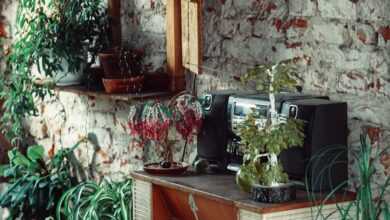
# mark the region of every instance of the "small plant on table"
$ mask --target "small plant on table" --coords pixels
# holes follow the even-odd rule
[[[143,146],[153,141],[162,153],[163,160],[158,164],[154,164],[157,168],[170,169],[176,167],[182,167],[187,150],[188,143],[192,141],[194,136],[201,128],[203,114],[200,103],[192,95],[182,95],[173,98],[168,105],[158,101],[156,102],[150,102],[133,107],[130,111],[128,124],[132,135],[138,138],[140,145]],[[176,141],[171,139],[170,131],[177,131],[185,141],[180,163],[173,161],[172,148]]]
[[[252,191],[252,195],[255,200],[265,202],[277,202],[291,199],[294,195],[290,193],[290,186],[288,183],[288,176],[284,171],[278,159],[278,155],[284,150],[290,147],[299,146],[303,144],[304,135],[302,131],[304,126],[300,120],[292,119],[282,120],[276,109],[276,104],[275,95],[285,89],[293,89],[297,83],[293,78],[295,73],[290,65],[283,63],[273,65],[265,65],[259,66],[249,71],[243,78],[243,82],[255,81],[257,90],[269,93],[270,107],[268,120],[264,127],[260,127],[256,120],[260,117],[254,113],[250,114],[246,120],[240,128],[241,140],[246,147],[246,151],[244,157],[244,162],[240,170],[237,174],[237,184],[246,192]]]

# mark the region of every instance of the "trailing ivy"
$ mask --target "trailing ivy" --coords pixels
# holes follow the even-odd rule
[[[87,62],[87,50],[92,56],[91,63],[98,52],[107,45],[108,39],[106,33],[108,22],[105,5],[102,0],[19,0],[16,24],[16,33],[10,54],[7,58],[8,62],[6,74],[2,74],[3,87],[0,94],[1,98],[5,100],[3,107],[5,111],[1,121],[7,136],[14,144],[20,144],[24,136],[23,127],[23,121],[26,116],[35,116],[38,112],[35,105],[36,98],[41,99],[51,94],[50,89],[54,85],[48,81],[42,80],[42,75],[50,77],[55,76],[58,71],[65,71],[72,73],[77,72],[82,64]],[[63,70],[63,61],[68,63],[68,69]]]

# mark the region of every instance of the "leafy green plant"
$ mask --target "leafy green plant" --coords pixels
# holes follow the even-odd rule
[[[36,98],[43,98],[51,93],[49,89],[54,85],[50,82],[39,80],[33,72],[33,67],[37,67],[38,72],[47,76],[54,76],[60,71],[67,71],[72,74],[80,70],[81,64],[87,62],[86,51],[90,52],[93,58],[107,42],[106,36],[107,18],[104,2],[99,0],[20,0],[17,13],[17,25],[15,39],[8,57],[7,74],[2,75],[4,86],[1,91],[0,96],[5,100],[4,107],[5,111],[1,121],[9,139],[15,144],[22,142],[23,138],[23,119],[27,116],[37,115],[35,104]],[[68,69],[64,70],[63,62],[68,63]]]
[[[132,219],[132,180],[126,180],[122,182],[113,182],[109,179],[105,179],[99,184],[92,181],[84,182],[64,193],[58,204],[56,215],[58,220],[64,219],[73,220],[103,220],[107,219],[124,220],[128,220]]]
[[[390,176],[388,176],[383,184],[376,188],[373,183],[374,181],[376,170],[375,165],[384,153],[390,149],[386,147],[383,151],[378,150],[373,156],[373,150],[369,139],[366,135],[362,134],[360,138],[361,142],[360,151],[352,153],[352,157],[357,161],[358,173],[356,179],[350,179],[350,181],[357,181],[358,185],[356,189],[356,199],[348,204],[346,205],[337,204],[337,212],[330,215],[322,213],[324,205],[328,200],[333,198],[340,189],[345,188],[348,184],[348,180],[335,187],[333,191],[332,191],[326,196],[321,205],[313,210],[313,219],[333,219],[335,215],[340,215],[340,219],[345,220],[374,220],[381,219],[390,220],[390,209],[389,204],[385,197],[389,193],[390,187]],[[308,194],[313,201],[318,200],[317,195],[312,193],[308,189]],[[324,166],[323,170],[319,176],[323,174],[326,175],[326,170],[329,166]],[[374,189],[377,189],[379,192],[378,196],[375,196]],[[333,164],[329,164],[330,167]]]
[[[82,172],[73,153],[74,149],[78,147],[85,140],[82,140],[73,147],[68,149],[60,149],[46,164],[44,160],[44,148],[38,145],[30,146],[27,150],[26,156],[16,149],[11,150],[8,154],[9,158],[9,165],[0,166],[0,173],[5,177],[9,179],[9,185],[5,191],[0,195],[0,206],[10,210],[10,219],[22,218],[23,219],[44,219],[45,217],[54,216],[56,204],[64,190],[68,189],[77,183],[77,177],[83,179],[85,175]]]
[[[302,146],[304,137],[303,130],[303,122],[294,119],[282,120],[276,110],[275,95],[285,89],[293,89],[297,83],[295,79],[296,73],[293,67],[286,63],[282,63],[274,65],[265,65],[259,66],[249,71],[241,80],[245,83],[255,81],[257,90],[268,93],[270,102],[270,113],[265,125],[260,126],[258,121],[261,116],[257,115],[255,111],[249,115],[239,130],[241,141],[246,147],[243,164],[240,171],[237,176],[237,182],[243,190],[247,191],[251,190],[249,186],[255,183],[268,186],[275,186],[283,183],[287,183],[288,177],[283,171],[283,169],[277,157],[284,150],[296,146]]]

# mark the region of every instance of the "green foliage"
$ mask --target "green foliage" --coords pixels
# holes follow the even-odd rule
[[[256,181],[262,185],[270,186],[273,182],[282,183],[287,183],[288,179],[288,177],[286,173],[284,173],[281,163],[274,166],[267,166],[269,165],[265,163],[261,163],[257,165],[256,166]]]
[[[254,112],[248,115],[247,119],[242,124],[239,128],[241,143],[246,147],[245,152],[245,162],[241,167],[240,175],[237,176],[238,183],[244,183],[242,188],[247,188],[248,183],[256,183],[268,186],[277,183],[286,183],[288,178],[278,161],[271,161],[272,155],[277,156],[283,151],[291,147],[302,146],[304,138],[303,127],[303,122],[295,119],[289,119],[285,122],[280,121],[278,114],[272,118],[268,118],[267,122],[261,129],[258,122],[260,116]],[[272,95],[287,89],[291,90],[295,88],[297,75],[295,69],[289,63],[282,63],[274,65],[262,65],[250,70],[243,76],[242,81],[246,83],[254,81],[256,85],[256,89],[270,94],[270,100]],[[266,162],[262,162],[258,157],[264,154],[270,156]]]
[[[247,147],[247,152],[253,156],[262,153],[273,153],[278,155],[282,151],[292,146],[302,146],[304,137],[303,128],[303,122],[299,120],[293,119],[288,119],[286,123],[281,123],[275,126],[273,126],[268,122],[264,128],[260,129],[256,122],[257,117],[252,114],[250,114],[244,123],[240,126],[239,130],[241,137],[242,141]]]
[[[246,147],[246,151],[245,151],[247,163],[242,166],[246,171],[252,173],[253,181],[263,185],[269,185],[273,182],[286,183],[288,180],[287,175],[284,173],[281,165],[269,166],[269,163],[262,163],[257,159],[256,159],[259,154],[272,153],[279,155],[281,151],[293,146],[302,146],[304,137],[303,131],[303,124],[300,120],[290,119],[285,123],[278,124],[276,127],[268,123],[264,128],[260,129],[256,123],[256,117],[252,114],[250,114],[247,119],[240,128],[241,140]]]
[[[15,144],[20,143],[23,137],[23,119],[27,116],[32,116],[37,115],[37,110],[35,106],[35,99],[39,98],[43,99],[46,95],[51,95],[50,89],[53,85],[47,82],[37,81],[32,73],[32,68],[37,67],[39,73],[43,73],[48,76],[53,76],[59,71],[63,70],[62,64],[65,60],[69,65],[69,69],[64,71],[72,73],[76,72],[80,69],[81,63],[87,63],[86,49],[95,57],[96,53],[107,43],[105,31],[107,24],[106,11],[102,0],[20,0],[17,15],[17,31],[14,42],[11,48],[11,52],[7,59],[8,62],[6,74],[2,74],[2,81],[4,81],[4,85],[0,93],[0,97],[5,100],[4,107],[5,111],[2,117],[2,123],[3,127],[6,131],[7,137]]]
[[[54,216],[56,204],[64,190],[69,189],[78,178],[72,170],[78,167],[77,161],[75,161],[73,152],[83,140],[70,149],[60,149],[46,164],[44,161],[44,150],[42,146],[36,145],[28,148],[26,156],[16,149],[13,149],[8,152],[9,160],[9,165],[1,166],[0,170],[0,174],[9,179],[10,184],[5,191],[0,196],[0,206],[9,209],[11,214],[9,219],[14,219],[18,218],[27,219],[44,219],[45,217]]]
[[[63,219],[74,220],[104,220],[108,219],[121,220],[132,220],[132,180],[126,180],[122,182],[113,182],[105,178],[100,184],[93,182],[84,182],[64,193],[57,207],[57,219],[59,220]]]
[[[266,92],[270,92],[269,90],[271,83],[271,77],[269,74],[270,72],[274,73],[274,81],[272,84],[273,92],[278,93],[284,90],[294,90],[297,83],[296,78],[297,80],[298,76],[296,69],[291,65],[289,61],[287,61],[282,63],[274,65],[270,64],[260,65],[254,68],[249,70],[241,79],[243,83],[247,83],[253,81],[255,82],[257,91]]]
[[[356,191],[356,200],[345,206],[338,205],[338,211],[336,214],[340,215],[342,220],[372,220],[383,219],[387,220],[390,219],[390,213],[389,204],[385,197],[389,193],[390,187],[390,176],[387,176],[385,182],[381,185],[377,186],[374,182],[376,171],[375,165],[384,153],[389,150],[389,146],[382,151],[378,150],[376,154],[373,155],[373,149],[367,136],[361,135],[360,139],[361,143],[360,151],[356,153],[352,153],[353,158],[357,161],[358,169],[359,173],[356,179],[350,181],[356,180],[358,184]],[[334,188],[334,190],[327,195],[322,204],[316,211],[315,209],[313,219],[330,219],[335,215],[324,215],[323,210],[324,204],[343,188],[348,185],[348,181],[346,181]],[[308,190],[308,193],[313,200],[317,200],[316,195],[311,193]],[[378,190],[379,194],[376,196],[373,190]],[[327,169],[326,165],[323,169]]]

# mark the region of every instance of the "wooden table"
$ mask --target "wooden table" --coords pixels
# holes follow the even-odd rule
[[[134,219],[137,220],[238,220],[299,220],[311,220],[318,211],[318,206],[315,206],[313,202],[307,199],[307,193],[304,191],[298,191],[296,201],[279,204],[272,204],[258,203],[249,199],[249,194],[240,191],[235,183],[233,175],[226,175],[222,174],[214,175],[204,175],[188,174],[184,176],[173,177],[171,176],[155,176],[142,172],[135,172],[131,174],[134,179]],[[323,207],[321,213],[327,215],[335,212],[329,219],[340,219],[336,212],[337,206],[345,205],[354,199],[352,194],[343,194],[327,202]]]

